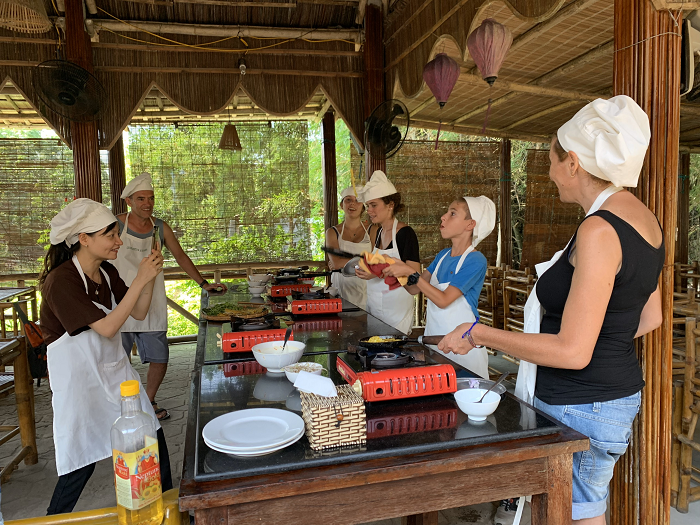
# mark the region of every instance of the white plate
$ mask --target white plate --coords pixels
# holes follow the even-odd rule
[[[215,446],[240,449],[257,450],[266,447],[273,447],[287,442],[304,429],[304,422],[301,417],[287,410],[268,408],[242,410],[225,414],[214,419],[205,425],[202,432],[203,436],[207,442]]]
[[[299,439],[304,432],[303,428],[298,434],[291,437],[290,439],[283,443],[278,444],[273,447],[268,446],[260,447],[255,447],[241,448],[221,446],[210,442],[204,437],[205,442],[209,447],[222,452],[229,453],[248,453],[265,452],[269,449],[287,445],[292,443]]]
[[[213,446],[209,445],[212,449],[230,456],[247,457],[253,457],[266,455],[283,449],[297,442],[305,434],[302,431],[296,438],[288,442],[278,446],[261,451],[245,452],[233,452],[229,450],[220,448]]]

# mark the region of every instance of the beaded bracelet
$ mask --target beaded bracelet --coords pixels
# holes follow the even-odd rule
[[[475,348],[481,348],[484,346],[482,345],[477,345],[474,341],[472,337],[471,332],[474,327],[474,326],[478,324],[478,320],[476,320],[470,327],[462,336],[462,340],[466,337],[471,346]]]

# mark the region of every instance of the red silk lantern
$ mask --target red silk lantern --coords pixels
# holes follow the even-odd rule
[[[429,62],[424,67],[423,74],[423,78],[426,83],[435,97],[441,108],[445,105],[455,85],[460,74],[460,68],[456,61],[444,53],[439,53]]]
[[[483,79],[492,86],[498,76],[498,72],[512,43],[512,35],[508,28],[493,19],[489,18],[483,21],[480,26],[473,31],[469,36],[467,40],[467,46],[470,54],[481,74]]]

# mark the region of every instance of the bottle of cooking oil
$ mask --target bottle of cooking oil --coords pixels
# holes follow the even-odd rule
[[[159,454],[155,422],[152,416],[143,412],[139,393],[140,383],[135,380],[121,382],[121,415],[114,423],[111,430],[111,438],[119,525],[160,525],[163,518],[163,509]]]

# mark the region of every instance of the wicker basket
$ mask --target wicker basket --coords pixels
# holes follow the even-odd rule
[[[317,451],[331,448],[355,446],[365,444],[367,433],[364,400],[354,391],[350,385],[337,386],[338,397],[324,397],[308,393],[301,392],[302,410],[302,416],[305,422],[306,434],[312,449]]]

